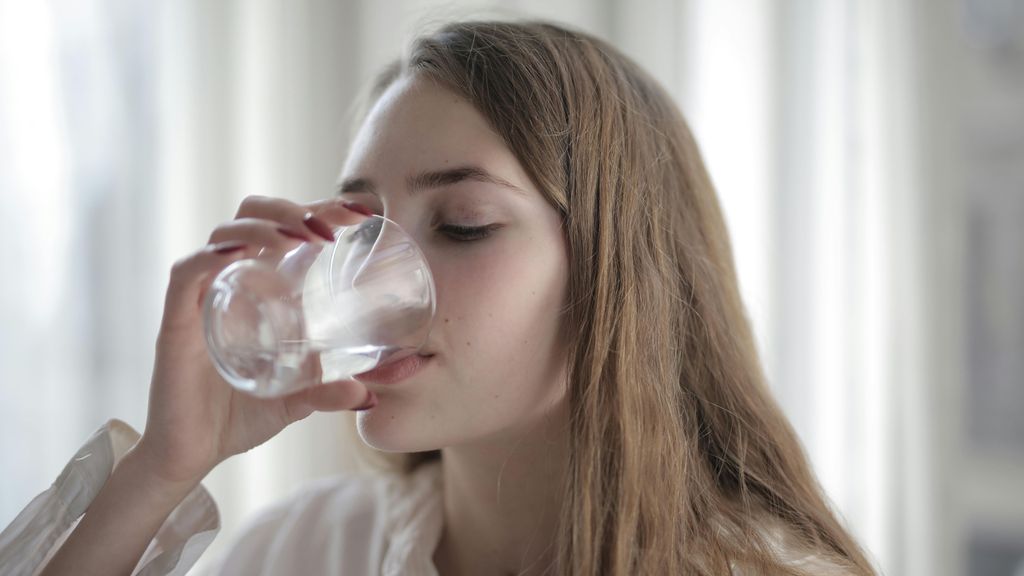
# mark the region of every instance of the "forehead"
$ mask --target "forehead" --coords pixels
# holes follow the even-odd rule
[[[435,169],[454,163],[492,164],[496,162],[507,163],[513,156],[499,136],[476,108],[460,96],[428,78],[415,76],[400,78],[385,91],[371,109],[353,142],[344,172],[351,175],[355,172],[377,172],[402,164],[410,170]]]

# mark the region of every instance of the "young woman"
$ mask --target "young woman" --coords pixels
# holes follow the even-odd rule
[[[791,428],[768,392],[739,295],[728,238],[714,191],[686,123],[665,90],[620,52],[596,38],[546,23],[455,23],[417,40],[408,56],[382,74],[343,172],[340,198],[304,205],[256,196],[243,201],[236,219],[213,230],[210,246],[181,260],[173,269],[160,333],[146,429],[98,492],[87,513],[46,566],[45,574],[128,573],[133,569],[182,574],[209,540],[196,537],[212,506],[198,483],[220,461],[259,444],[314,410],[359,409],[356,426],[365,445],[392,458],[391,470],[321,481],[254,519],[217,566],[219,573],[595,575],[670,574],[874,574],[862,551],[830,510]],[[385,213],[416,238],[429,260],[437,286],[437,320],[424,352],[402,364],[276,400],[258,400],[235,392],[213,371],[202,342],[199,303],[212,275],[238,258],[318,239],[326,227],[359,221],[361,212]]]

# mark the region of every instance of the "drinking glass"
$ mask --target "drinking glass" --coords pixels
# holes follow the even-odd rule
[[[435,315],[435,287],[427,261],[414,240],[394,221],[375,214],[357,224],[334,229],[335,243],[304,243],[277,260],[261,256],[232,263],[217,275],[206,296],[203,309],[206,345],[219,374],[235,388],[263,397],[281,396],[318,383],[350,378],[384,363],[417,353],[425,343]]]

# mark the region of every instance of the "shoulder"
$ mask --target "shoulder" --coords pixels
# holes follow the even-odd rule
[[[338,566],[343,559],[345,568],[357,574],[364,565],[367,570],[381,558],[386,548],[385,536],[397,513],[428,478],[369,472],[354,472],[310,482],[286,498],[262,510],[248,520],[236,534],[219,562],[221,574],[243,574],[317,572],[330,565]]]
[[[294,527],[326,528],[332,525],[341,525],[340,520],[358,521],[363,520],[373,520],[376,514],[386,507],[389,499],[396,497],[400,491],[401,479],[383,474],[348,473],[312,481],[305,484],[288,496],[257,512],[245,526],[247,532],[259,532],[285,524]]]
[[[838,559],[827,555],[810,547],[779,519],[765,515],[760,517],[759,530],[781,563],[788,568],[797,570],[802,573],[826,576],[854,576],[859,573]],[[742,575],[753,573],[738,566],[734,566],[733,575]]]

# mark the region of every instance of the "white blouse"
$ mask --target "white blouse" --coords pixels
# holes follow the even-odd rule
[[[438,576],[432,557],[442,533],[443,515],[440,461],[423,463],[408,477],[378,473],[349,474],[312,482],[295,495],[260,512],[247,523],[222,557],[213,562],[212,574],[258,576],[277,574],[315,574],[345,576]],[[34,498],[0,535],[0,573],[6,576],[36,576],[64,541],[110,475],[116,463],[139,438],[139,433],[120,420],[110,420],[96,431],[68,463],[51,487]],[[185,575],[221,529],[218,509],[206,489],[200,484],[175,508],[156,534],[132,574],[146,576]],[[822,575],[841,575],[850,573],[802,548],[781,528],[767,524],[762,527],[781,558],[790,565]],[[745,573],[736,566],[732,574]]]
[[[426,462],[408,477],[372,473],[349,474],[312,482],[304,490],[256,515],[242,530],[224,556],[214,563],[213,573],[227,575],[313,574],[355,576],[438,576],[431,558],[440,538],[443,517],[439,462]],[[37,575],[67,538],[118,462],[141,435],[125,422],[114,419],[101,426],[69,461],[54,483],[31,501],[0,535],[0,572],[6,576]],[[206,489],[200,484],[178,505],[157,532],[132,574],[142,576],[185,575],[221,529],[218,508]]]

